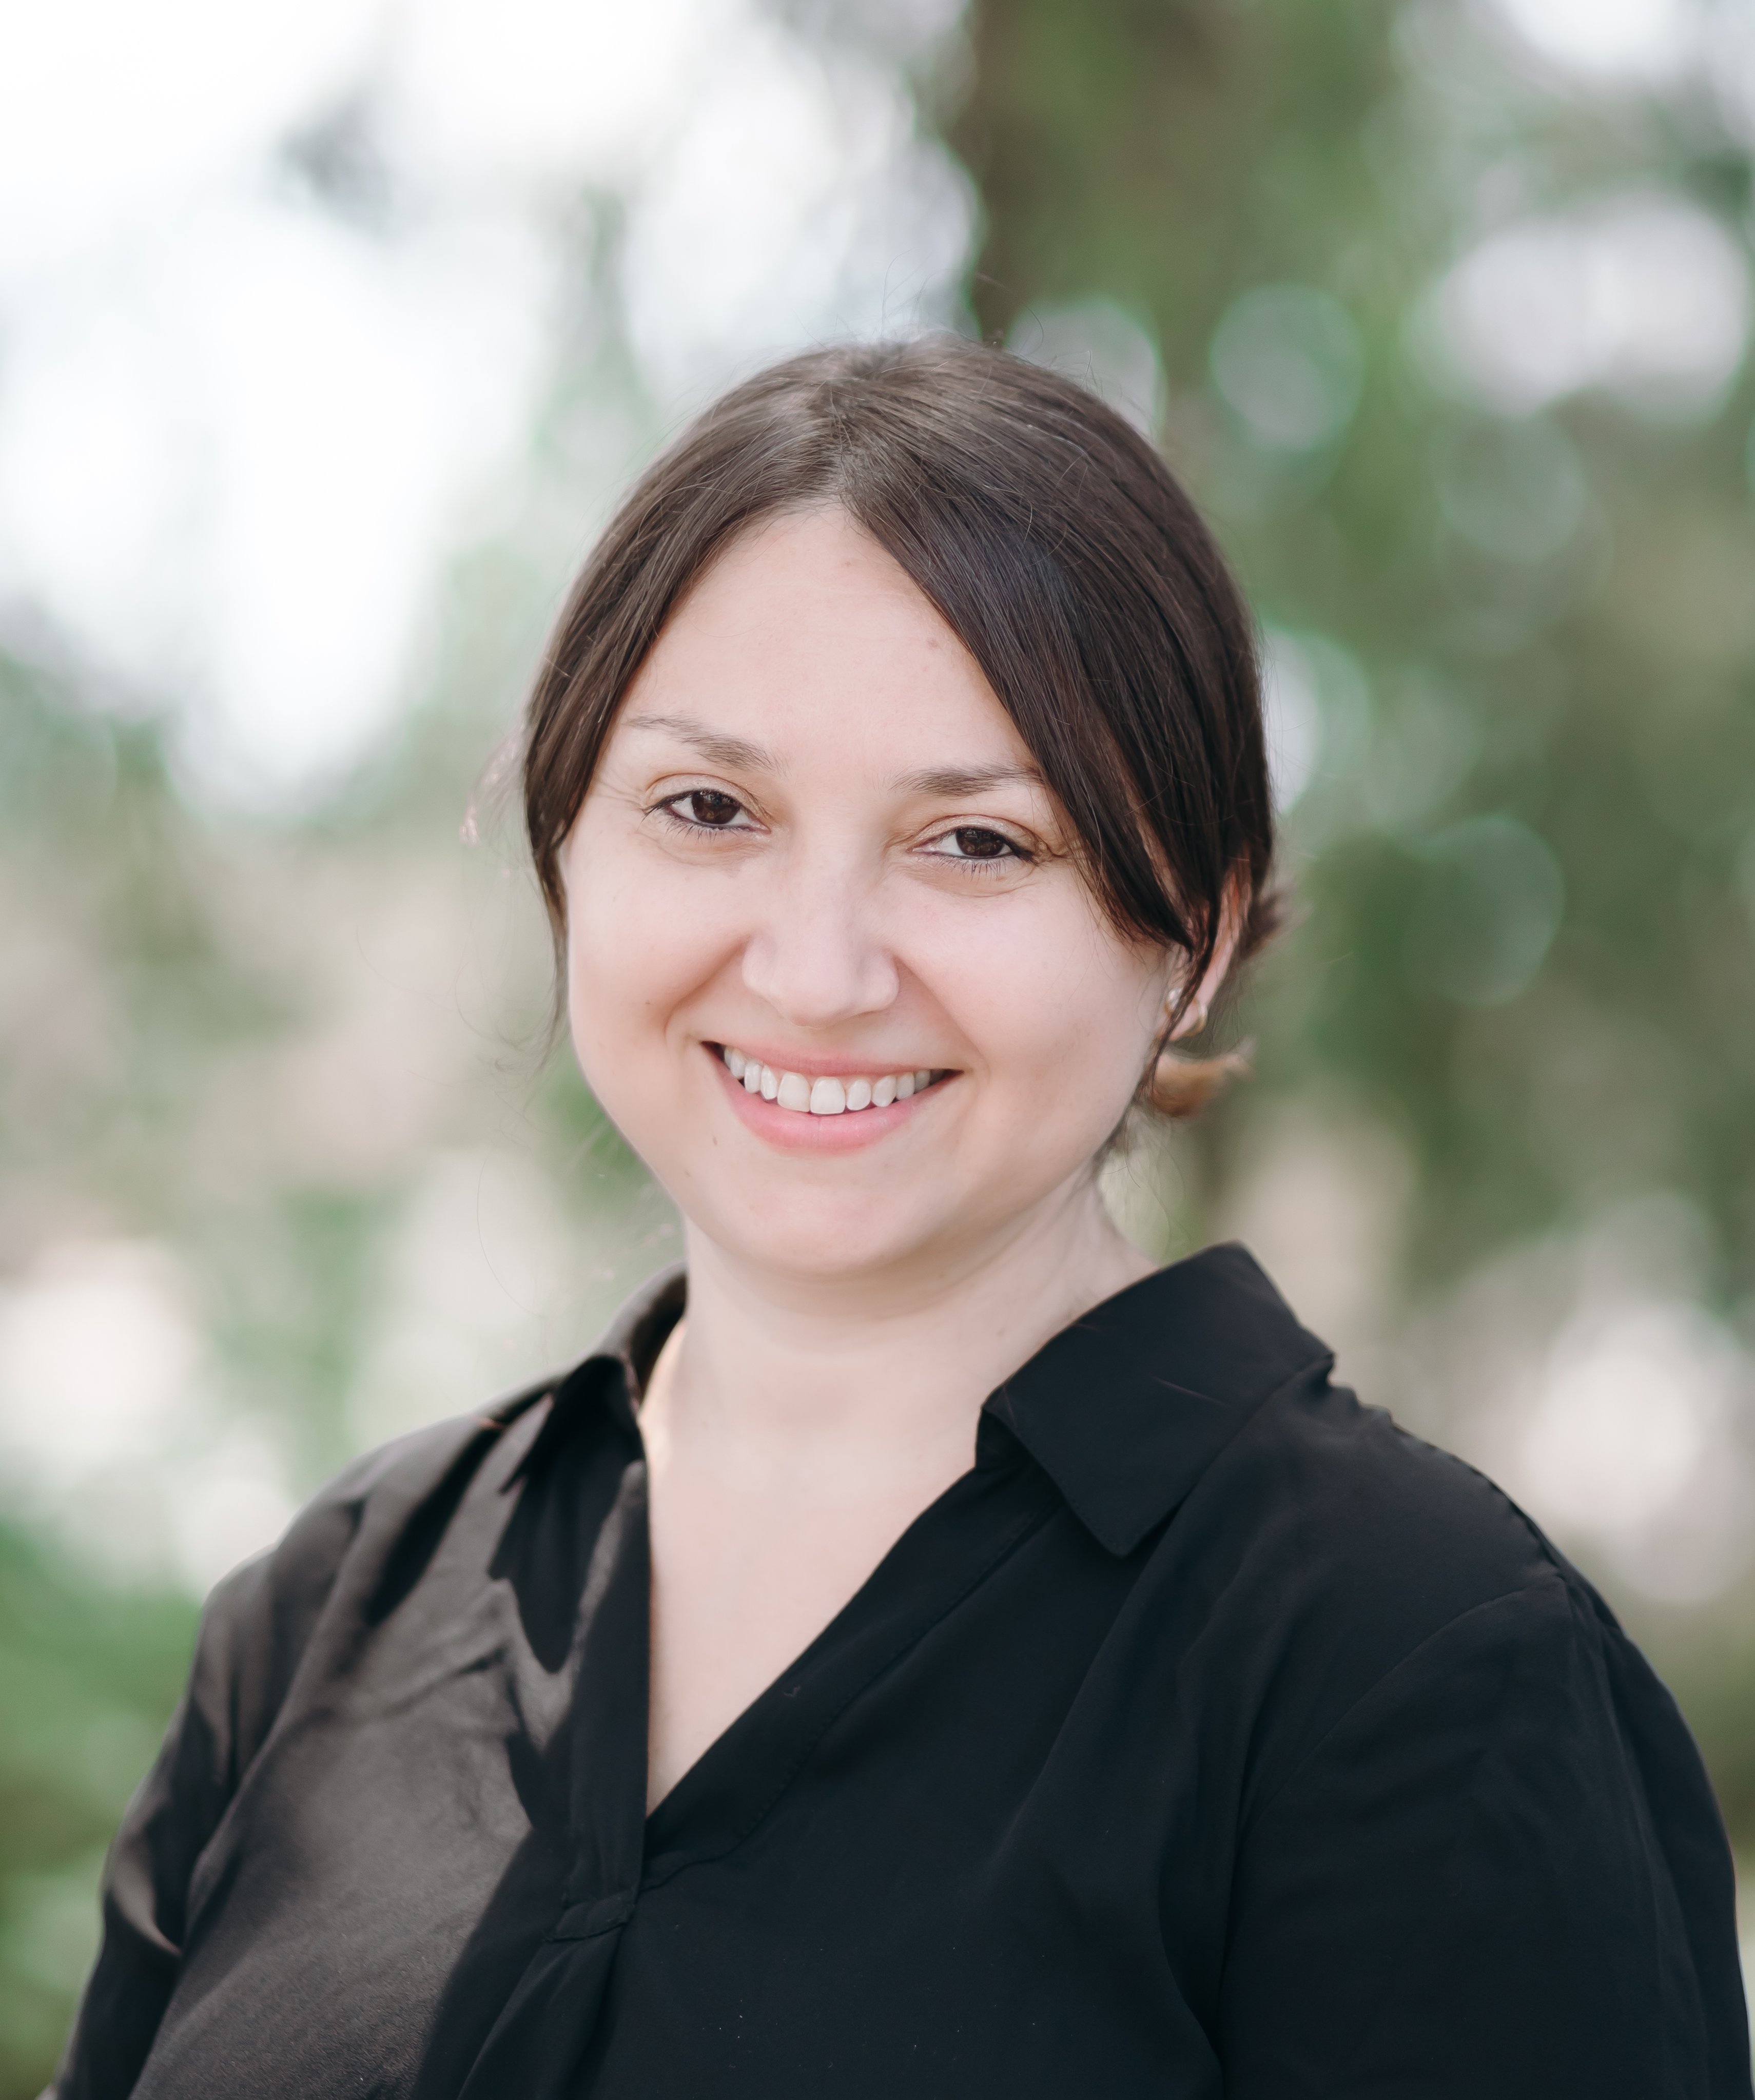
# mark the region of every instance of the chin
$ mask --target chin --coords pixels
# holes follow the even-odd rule
[[[946,1240],[946,1220],[874,1214],[874,1204],[806,1199],[792,1202],[780,1198],[762,1207],[759,1214],[727,1218],[696,1213],[696,1227],[733,1258],[774,1274],[817,1283],[850,1282],[934,1260]]]

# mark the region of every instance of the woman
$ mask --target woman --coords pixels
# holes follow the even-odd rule
[[[1704,1773],[1675,1709],[1589,1587],[1489,1484],[1329,1383],[1329,1357],[1237,1246],[1154,1271],[1105,1216],[1096,1169],[1135,1104],[1197,1094],[1211,1075],[1170,1053],[1271,924],[1271,821],[1249,620],[1214,545],[1162,463],[1126,425],[1066,381],[969,344],[945,341],[801,357],[733,392],[646,476],[584,570],[533,697],[525,770],[529,827],[587,1081],[685,1215],[686,1268],[654,1279],[600,1350],[562,1378],[362,1461],[213,1599],[185,1703],[111,1859],[104,1943],[58,2089],[63,2100],[373,2093],[429,2100],[883,2095],[1726,2097],[1750,2091],[1727,1851]]]

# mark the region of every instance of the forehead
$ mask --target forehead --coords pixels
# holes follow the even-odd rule
[[[646,714],[688,715],[780,752],[827,743],[880,748],[893,769],[954,754],[961,761],[1028,766],[1030,755],[965,645],[897,562],[844,513],[831,510],[780,516],[744,534],[699,580],[666,625],[631,688],[621,715],[624,723]]]

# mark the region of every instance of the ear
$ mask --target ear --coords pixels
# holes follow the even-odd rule
[[[1227,882],[1220,905],[1218,936],[1210,959],[1197,985],[1181,997],[1182,1011],[1164,1041],[1173,1042],[1197,1035],[1206,1027],[1211,1009],[1236,956],[1247,919],[1247,876],[1239,870]]]

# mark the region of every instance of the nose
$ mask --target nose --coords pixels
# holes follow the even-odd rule
[[[887,945],[875,933],[870,884],[855,867],[828,865],[822,858],[797,852],[769,896],[761,919],[746,942],[742,964],[744,985],[781,1019],[799,1028],[821,1029],[884,1011],[895,1001],[899,988],[898,968]]]

